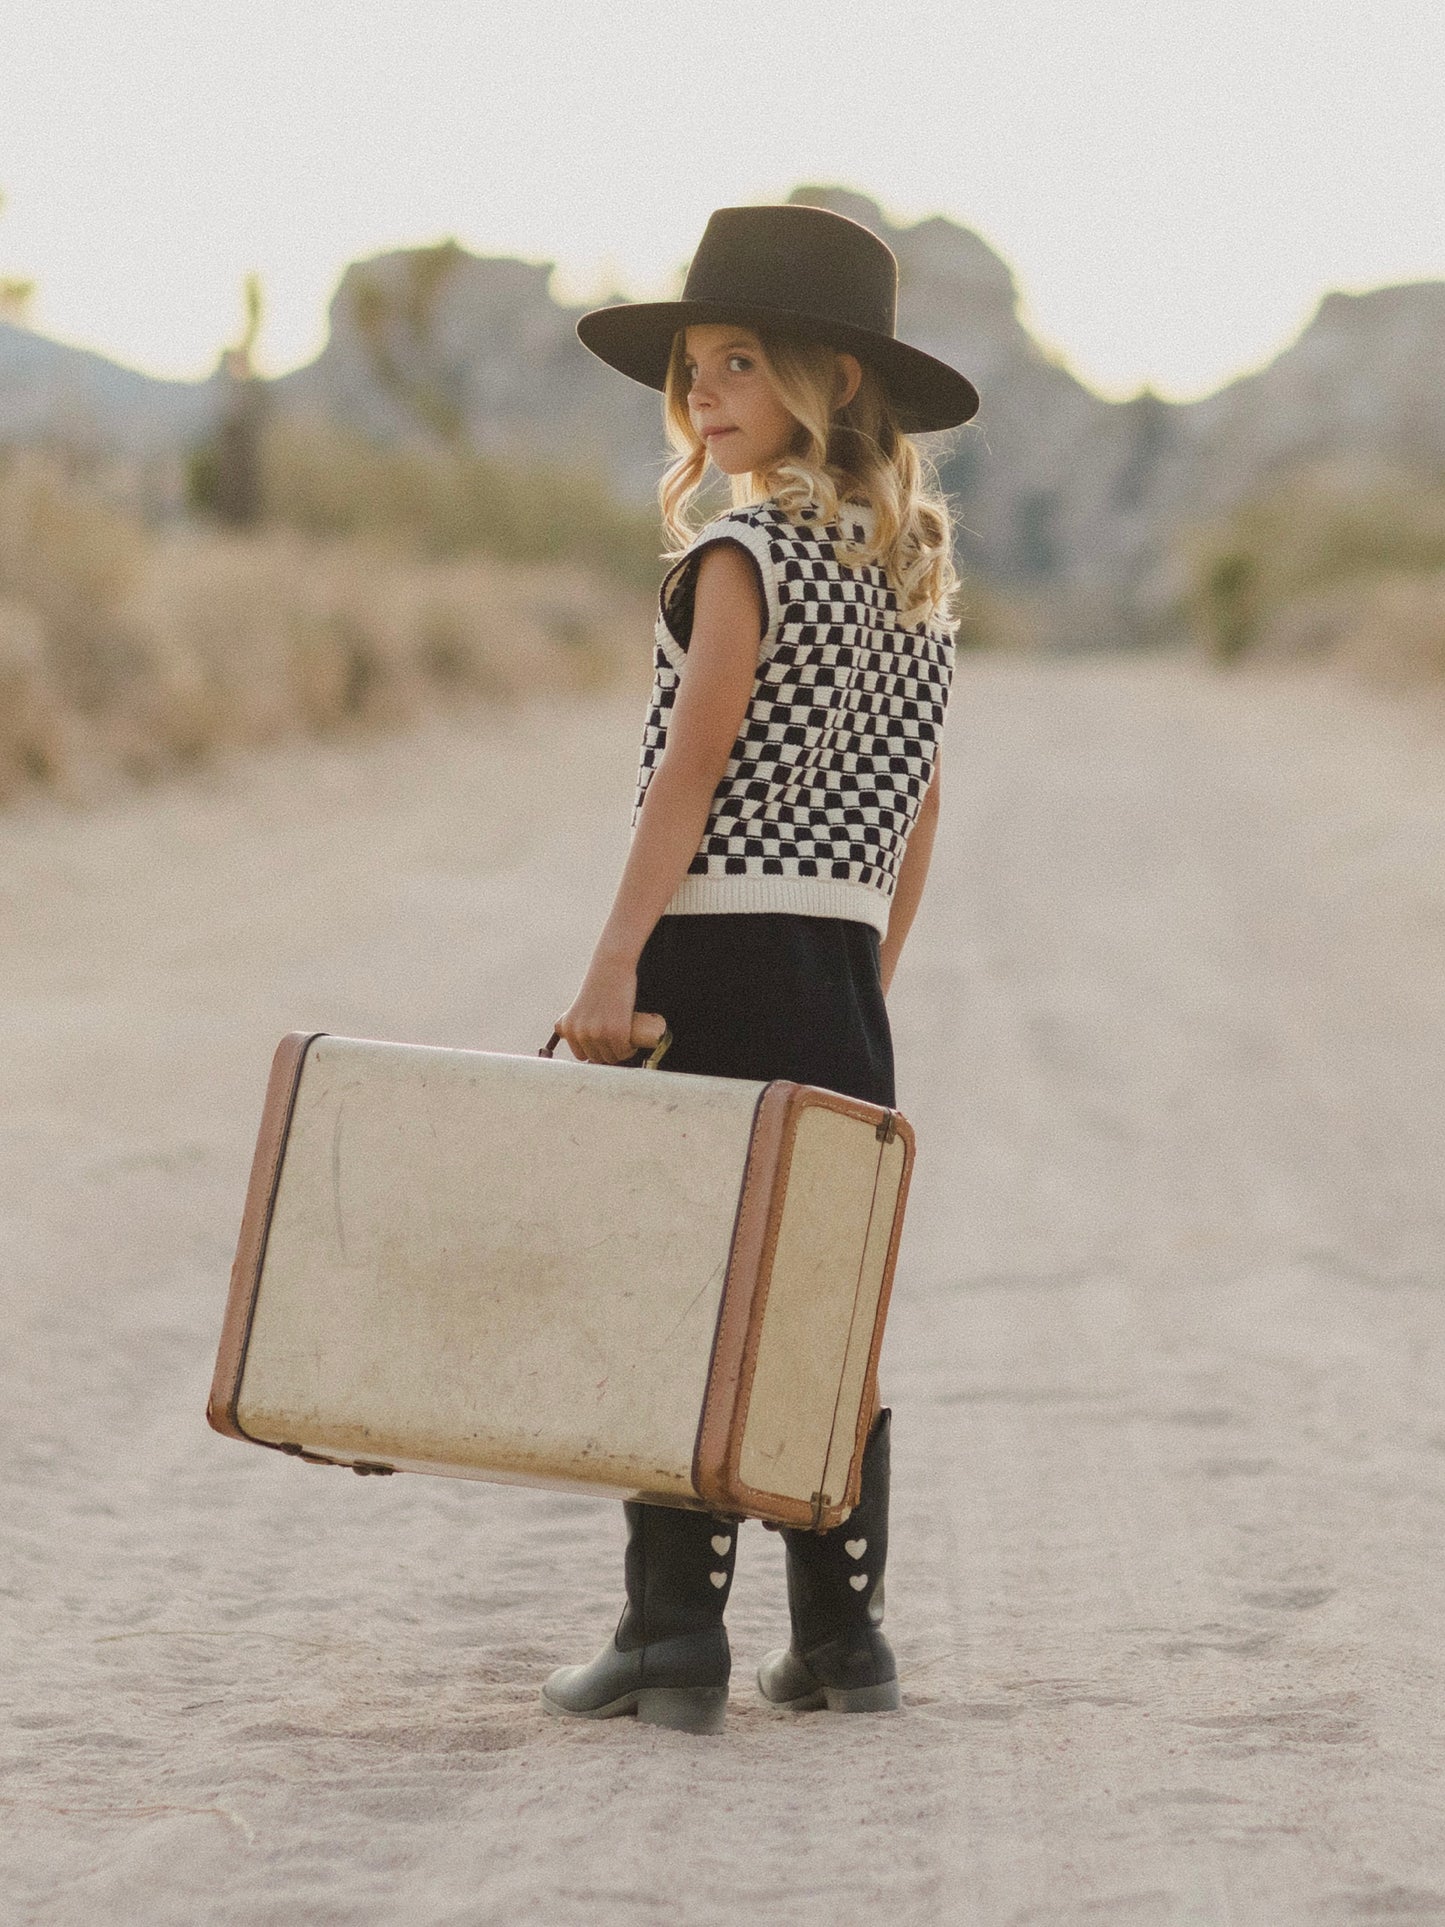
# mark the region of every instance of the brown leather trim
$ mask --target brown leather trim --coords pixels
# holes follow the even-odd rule
[[[782,1189],[778,1182],[781,1150],[795,1096],[803,1087],[786,1079],[769,1082],[759,1096],[740,1194],[693,1461],[693,1484],[701,1499],[719,1513],[734,1510],[728,1464],[735,1468],[740,1441],[739,1395],[750,1345],[756,1353],[754,1301],[775,1241]]]
[[[256,1297],[285,1146],[305,1056],[313,1040],[327,1033],[290,1032],[279,1042],[273,1057],[244,1206],[206,1416],[210,1425],[224,1435],[257,1443],[239,1427],[236,1412]]]
[[[694,1489],[718,1512],[760,1517],[782,1524],[828,1529],[840,1522],[858,1498],[863,1448],[914,1147],[913,1129],[895,1108],[890,1112],[905,1143],[905,1159],[872,1338],[848,1488],[815,1516],[813,1505],[746,1485],[739,1475],[741,1448],[799,1116],[808,1106],[820,1106],[877,1125],[890,1109],[821,1088],[779,1080],[767,1086],[760,1101],[736,1225],[693,1468]]]

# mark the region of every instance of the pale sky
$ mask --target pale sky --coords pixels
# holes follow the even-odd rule
[[[555,291],[572,300],[668,293],[714,206],[783,199],[798,182],[833,182],[870,194],[896,222],[942,213],[974,229],[1014,267],[1029,324],[1088,383],[1120,398],[1148,383],[1175,400],[1201,396],[1285,348],[1326,291],[1445,277],[1445,0],[1129,0],[828,0],[826,5],[767,5],[758,0],[547,0],[236,0],[0,0],[0,275],[36,279],[35,326],[158,374],[200,376],[240,325],[242,277],[260,271],[268,303],[259,361],[274,374],[308,359],[322,346],[327,298],[348,259],[452,235],[474,251],[558,263]]]

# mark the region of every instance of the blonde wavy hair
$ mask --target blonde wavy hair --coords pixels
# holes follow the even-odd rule
[[[951,634],[959,627],[951,605],[960,585],[952,558],[952,519],[933,465],[899,424],[880,377],[861,356],[862,380],[852,400],[838,408],[833,403],[837,373],[834,347],[756,327],[765,371],[780,401],[798,424],[790,449],[767,470],[731,477],[733,507],[772,497],[791,520],[803,506],[811,506],[825,523],[837,520],[844,500],[866,502],[874,509],[871,537],[838,546],[839,560],[852,566],[873,563],[884,571],[899,601],[899,620],[910,625],[931,623]],[[687,405],[685,329],[674,336],[663,401],[665,434],[676,455],[660,479],[658,494],[665,529],[677,547],[664,553],[669,562],[683,553],[698,529],[686,513],[707,469],[707,448],[691,421]]]

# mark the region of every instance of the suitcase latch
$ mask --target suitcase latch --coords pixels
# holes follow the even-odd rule
[[[878,1123],[875,1128],[875,1136],[881,1143],[891,1143],[896,1135],[896,1124],[894,1112],[890,1110]]]

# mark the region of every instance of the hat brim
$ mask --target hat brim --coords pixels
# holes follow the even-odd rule
[[[584,347],[616,370],[657,391],[664,391],[673,340],[678,329],[696,323],[725,322],[794,332],[855,353],[875,368],[884,381],[901,428],[908,432],[929,432],[960,425],[976,415],[980,396],[972,383],[946,363],[889,335],[789,310],[693,300],[685,301],[617,304],[589,311],[578,319],[575,330]]]

